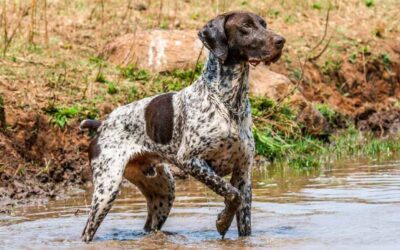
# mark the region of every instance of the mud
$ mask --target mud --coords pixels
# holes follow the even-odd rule
[[[302,92],[308,100],[326,103],[333,107],[339,112],[354,117],[358,116],[368,110],[380,111],[393,109],[396,104],[398,95],[400,97],[400,66],[399,61],[391,61],[385,63],[383,59],[370,55],[365,55],[365,62],[357,62],[353,64],[349,62],[347,57],[343,57],[342,61],[336,63],[341,64],[339,69],[323,68],[314,64],[309,64],[305,72],[305,82],[302,86]]]
[[[371,131],[376,133],[380,135],[380,136],[384,136],[388,134],[391,135],[397,134],[400,130],[400,108],[395,108],[387,111],[383,110],[385,111],[368,110],[356,117],[356,124],[358,128],[362,131]]]
[[[50,122],[48,117],[34,112],[19,112],[8,113],[6,118],[7,128],[0,133],[0,147],[2,152],[0,155],[0,162],[4,167],[0,174],[0,196],[2,201],[0,205],[3,208],[15,204],[15,201],[26,202],[29,197],[54,197],[63,193],[67,186],[76,185],[81,185],[91,180],[91,177],[86,158],[86,151],[88,139],[78,128],[78,124],[73,124],[63,131],[59,129],[54,128]]]

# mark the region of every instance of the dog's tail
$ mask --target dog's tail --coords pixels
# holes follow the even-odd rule
[[[97,130],[101,125],[102,123],[100,121],[89,119],[84,119],[80,124],[80,129],[83,130],[89,129],[91,131],[97,131]]]

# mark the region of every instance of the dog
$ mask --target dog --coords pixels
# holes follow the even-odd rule
[[[169,167],[174,165],[199,181],[224,198],[225,208],[219,214],[216,221],[216,228],[223,239],[236,215],[239,236],[249,236],[251,232],[251,202],[252,198],[251,183],[252,168],[255,146],[251,128],[252,124],[251,111],[248,95],[249,87],[248,81],[249,64],[256,66],[262,62],[269,64],[275,62],[280,58],[285,41],[283,37],[269,30],[263,18],[251,12],[236,11],[219,15],[207,23],[198,33],[198,37],[210,52],[201,76],[191,85],[178,92],[167,93],[143,99],[115,109],[104,121],[84,120],[81,124],[81,129],[91,129],[98,132],[88,147],[89,160],[93,173],[94,189],[89,217],[82,234],[83,241],[88,242],[92,240],[96,231],[109,211],[119,191],[121,182],[124,177],[138,187],[147,200],[148,214],[144,229],[148,232],[160,230],[167,219],[175,197],[175,183]],[[223,177],[232,173],[230,181],[226,181]]]

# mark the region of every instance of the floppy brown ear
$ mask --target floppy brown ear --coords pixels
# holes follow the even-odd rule
[[[223,63],[227,59],[228,53],[228,43],[227,38],[225,34],[225,30],[224,25],[225,27],[226,16],[220,15],[215,18],[211,20],[199,31],[198,35],[200,39],[203,43],[210,51],[212,53]]]

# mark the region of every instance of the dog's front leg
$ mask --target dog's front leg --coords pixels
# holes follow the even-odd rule
[[[185,170],[189,170],[189,174],[198,180],[203,183],[219,195],[223,196],[225,200],[225,209],[219,214],[216,222],[216,226],[219,233],[224,237],[230,226],[238,208],[241,203],[242,198],[237,188],[233,187],[230,183],[227,182],[221,177],[216,174],[206,161],[195,158],[188,161],[184,164]]]
[[[251,206],[252,198],[251,175],[251,166],[244,168],[238,168],[233,170],[231,181],[232,185],[238,189],[241,194],[243,198],[239,208],[236,214],[236,218],[239,236],[251,236]]]

